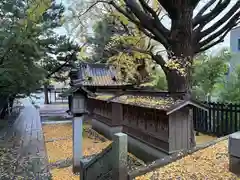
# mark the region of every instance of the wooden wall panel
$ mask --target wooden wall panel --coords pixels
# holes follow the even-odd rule
[[[169,128],[170,126],[169,133],[169,147],[171,152],[175,152],[180,150],[189,149],[190,145],[191,131],[190,132],[191,126],[191,120],[188,115],[189,111],[187,108],[176,112],[170,115],[169,122]]]

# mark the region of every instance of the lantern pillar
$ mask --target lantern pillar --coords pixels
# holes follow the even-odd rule
[[[83,95],[75,94],[73,95],[72,108],[73,114],[74,116],[72,125],[73,131],[73,172],[76,173],[80,172],[80,161],[82,157],[82,145],[83,137],[82,139],[83,127],[83,123],[84,115],[86,114],[85,109],[85,96]]]

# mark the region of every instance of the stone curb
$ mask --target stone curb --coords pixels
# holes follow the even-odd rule
[[[45,143],[57,141],[61,140],[65,140],[72,139],[72,136],[70,136],[68,137],[56,138],[52,138],[48,140],[45,141]]]
[[[68,120],[64,121],[42,121],[42,124],[65,124],[72,123],[72,120]]]

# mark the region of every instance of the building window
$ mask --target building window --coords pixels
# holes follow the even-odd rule
[[[240,39],[238,39],[238,50],[240,50]]]

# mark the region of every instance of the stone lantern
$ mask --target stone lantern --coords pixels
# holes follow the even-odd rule
[[[78,91],[73,94],[72,105],[71,110],[74,116],[73,123],[72,122],[73,128],[73,172],[75,173],[80,172],[80,161],[82,157],[82,145],[83,121],[85,117],[86,111],[86,96],[85,94]]]

